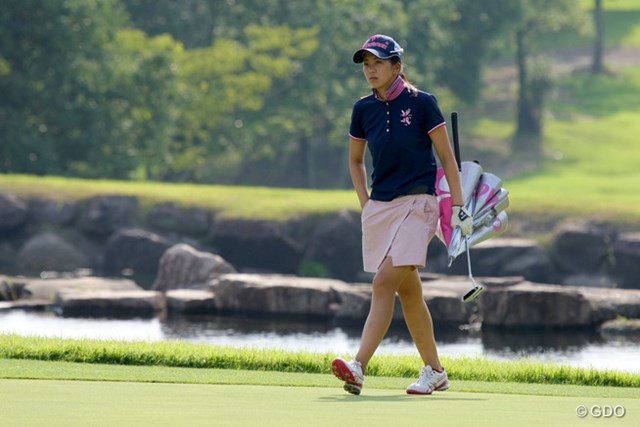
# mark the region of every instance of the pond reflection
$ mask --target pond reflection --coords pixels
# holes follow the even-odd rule
[[[346,356],[355,354],[358,348],[362,324],[355,323],[338,325],[330,321],[243,316],[172,316],[160,319],[129,319],[63,318],[49,312],[16,311],[0,312],[0,333],[52,337],[155,341],[174,340],[223,346],[262,348],[275,348],[294,351],[331,352]],[[440,354],[447,357],[482,356],[497,360],[530,359],[598,369],[615,369],[640,373],[640,338],[614,338],[587,331],[476,331],[441,325],[435,328]],[[393,324],[379,349],[379,353],[396,354],[418,354],[403,322]]]

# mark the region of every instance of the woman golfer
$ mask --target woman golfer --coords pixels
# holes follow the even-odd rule
[[[425,366],[416,381],[405,390],[410,394],[430,394],[435,390],[446,390],[449,386],[447,374],[439,359],[431,316],[424,299],[421,280],[417,269],[426,266],[427,247],[437,228],[439,211],[435,190],[437,167],[434,153],[435,149],[450,187],[453,207],[452,227],[460,227],[464,236],[472,231],[473,219],[464,208],[458,169],[450,144],[445,121],[434,96],[417,89],[404,78],[401,47],[390,36],[374,35],[353,56],[354,63],[362,63],[364,75],[373,92],[356,102],[353,108],[350,130],[350,175],[362,209],[363,253],[364,271],[375,273],[372,285],[371,307],[363,329],[359,350],[354,360],[335,359],[332,363],[332,372],[344,382],[344,389],[351,394],[361,394],[367,365],[389,328],[392,318],[396,293],[401,301],[405,321]],[[364,158],[367,145],[372,157],[372,186],[369,194]]]

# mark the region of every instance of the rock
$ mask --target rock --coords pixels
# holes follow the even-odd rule
[[[616,319],[605,322],[601,325],[600,330],[601,333],[606,335],[621,336],[635,336],[640,337],[640,319]]]
[[[91,262],[87,256],[61,237],[53,233],[46,232],[37,235],[28,240],[20,250],[17,255],[17,265],[22,274],[37,275],[44,271],[71,272],[81,268],[91,268]]]
[[[63,201],[47,200],[37,200],[29,200],[29,209],[31,218],[36,222],[42,224],[51,224],[57,226],[71,226],[78,216],[78,209],[75,203]]]
[[[138,204],[137,198],[124,196],[100,196],[84,201],[77,226],[85,233],[98,236],[105,237],[119,229],[133,227],[136,221],[136,215]]]
[[[640,289],[640,232],[635,232],[631,233],[626,233],[619,235],[613,246],[613,254],[615,261],[615,266],[613,269],[613,275],[618,279],[619,287],[635,289]]]
[[[587,287],[612,288],[617,288],[617,283],[610,277],[605,275],[597,274],[599,275],[576,274],[577,275],[572,275],[562,278],[562,284],[570,286]]]
[[[340,286],[335,288],[337,296],[336,305],[337,309],[334,315],[337,322],[344,323],[348,323],[355,322],[362,323],[367,316],[370,308],[371,300],[371,284],[365,283],[353,283],[346,286]]]
[[[335,290],[349,285],[341,281],[329,279],[309,278],[301,278],[293,276],[277,275],[235,274],[222,275],[211,288],[215,295],[216,307],[222,312],[234,312],[263,315],[302,316],[325,318],[333,317],[337,309],[338,297]]]
[[[553,285],[543,285],[524,282],[517,285],[487,289],[480,298],[481,316],[483,320],[483,327],[496,327],[510,329],[522,328],[531,329],[578,328],[592,327],[596,324],[595,312],[591,304],[578,289]]]
[[[11,243],[7,241],[0,241],[0,272],[11,275],[17,275],[19,272],[17,268],[17,264],[16,255],[19,250],[20,246],[20,242]]]
[[[479,310],[477,301],[469,303],[463,303],[461,297],[473,286],[467,277],[453,276],[427,281],[423,281],[423,294],[428,306],[434,321],[438,324],[448,324],[459,325],[472,323],[476,320]]]
[[[321,222],[308,240],[308,246],[305,255],[305,261],[315,262],[325,266],[331,277],[346,281],[355,281],[363,268],[362,259],[362,237],[360,227],[360,217],[357,213],[350,211],[342,211]]]
[[[201,315],[214,314],[217,310],[215,303],[214,294],[209,290],[185,289],[175,289],[167,292],[165,296],[167,309],[170,314],[174,312],[185,315],[192,315],[196,314]]]
[[[165,309],[164,300],[160,292],[140,290],[136,291],[108,291],[63,292],[57,293],[55,299],[56,308],[63,317],[101,317],[124,318],[151,318]]]
[[[621,316],[629,318],[640,318],[640,290],[614,289],[535,284],[526,282],[510,286],[496,287],[490,286],[480,297],[481,316],[483,320],[483,326],[510,329],[526,328],[535,329],[591,328]]]
[[[578,290],[590,303],[594,312],[592,316],[594,324],[600,324],[606,321],[612,320],[621,316],[629,318],[640,318],[640,290],[630,289],[616,289],[596,288],[582,287],[580,288],[573,288]]]
[[[48,310],[53,308],[54,306],[51,300],[46,300],[20,299],[22,300],[8,301],[0,301],[0,312],[15,310],[32,311],[43,311]]]
[[[265,315],[298,315],[324,317],[334,317],[339,323],[364,322],[368,314],[371,302],[371,284],[358,283],[352,284],[330,279],[300,278],[291,276],[239,274],[223,275],[211,288],[214,292],[217,308],[223,312],[238,312]],[[478,308],[476,303],[464,304],[459,297],[466,292],[470,286],[467,278],[443,278],[423,283],[424,295],[434,319],[440,323],[467,324],[477,316]],[[401,306],[397,298],[393,321],[403,321]]]
[[[54,279],[23,279],[25,282],[25,290],[31,294],[31,298],[36,299],[46,299],[50,300],[54,297],[56,293],[69,292],[113,291],[135,291],[143,289],[131,280],[125,279],[111,279],[96,277],[82,277],[80,278]]]
[[[531,239],[515,238],[493,238],[471,248],[472,269],[474,276],[500,277],[507,276],[521,276],[529,281],[543,283],[553,282],[554,276],[554,270],[548,254],[538,243]],[[457,257],[448,274],[461,275],[468,274],[466,254],[464,253]]]
[[[576,275],[597,275],[602,276],[610,270],[611,237],[599,228],[588,224],[573,224],[559,230],[554,236],[551,251],[554,263],[559,272],[565,276]]]
[[[552,263],[548,254],[535,240],[529,239],[523,239],[503,238],[499,239],[489,240],[478,246],[480,253],[486,250],[486,256],[481,258],[482,261],[495,266],[498,274],[491,274],[487,271],[478,274],[486,276],[522,276],[526,280],[534,282],[546,283],[553,282],[554,274]]]
[[[207,235],[212,221],[212,215],[207,210],[196,208],[181,208],[172,203],[161,203],[153,206],[149,219],[150,225],[159,230],[165,232],[198,236]]]
[[[198,288],[203,289],[210,286],[210,282],[221,274],[234,273],[236,272],[235,268],[218,255],[211,253],[201,252],[186,244],[178,244],[167,249],[160,259],[157,277],[153,286],[153,290],[164,291],[185,288]]]
[[[152,317],[164,309],[164,300],[161,293],[143,290],[131,280],[119,280],[90,277],[83,278],[43,280],[27,280],[25,289],[31,293],[34,300],[43,299],[54,300],[55,308],[61,315],[71,317],[117,317],[121,318]]]
[[[297,274],[302,257],[302,246],[287,235],[284,230],[284,225],[276,222],[234,219],[217,220],[211,236],[213,246],[217,248],[217,252],[237,268],[241,270],[249,269],[270,272],[278,272],[284,274]]]
[[[119,275],[126,270],[132,270],[133,274],[138,275],[155,278],[158,270],[159,261],[164,253],[172,244],[168,239],[154,233],[139,229],[124,229],[116,232],[107,240],[105,247],[103,266],[104,272],[109,275]]]
[[[8,278],[0,276],[0,301],[12,301],[28,297],[31,295],[25,288],[26,284],[23,282]]]
[[[438,238],[435,235],[430,242],[428,247],[427,258],[427,263],[424,270],[431,273],[448,274],[452,274],[452,273],[448,266],[448,254],[447,249],[443,242]]]
[[[28,205],[13,193],[0,192],[0,233],[16,229],[22,226],[27,222],[28,216]]]

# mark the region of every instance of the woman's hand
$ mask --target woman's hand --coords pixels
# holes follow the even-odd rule
[[[453,206],[453,211],[451,219],[451,226],[454,228],[459,227],[463,236],[470,235],[473,231],[473,217],[467,210],[464,206]]]

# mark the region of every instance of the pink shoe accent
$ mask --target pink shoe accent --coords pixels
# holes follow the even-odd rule
[[[332,371],[335,376],[341,380],[345,382],[344,388],[348,393],[359,395],[361,391],[363,384],[362,379],[357,377],[354,373],[352,368],[349,363],[339,357],[332,362]]]

